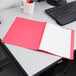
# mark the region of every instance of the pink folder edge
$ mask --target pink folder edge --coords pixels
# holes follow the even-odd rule
[[[71,33],[71,46],[70,51],[71,49],[70,59],[73,60],[74,54],[74,30],[72,30]]]

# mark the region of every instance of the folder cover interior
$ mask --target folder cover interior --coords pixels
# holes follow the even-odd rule
[[[44,52],[48,52],[59,56],[62,57],[70,59],[73,59],[73,55],[74,43],[74,30],[70,29],[63,28],[59,26],[57,26],[53,24],[45,22],[33,21],[34,20],[25,19],[18,17],[17,17],[12,25],[6,34],[2,41],[3,42],[14,45],[25,48],[36,50],[43,50]]]

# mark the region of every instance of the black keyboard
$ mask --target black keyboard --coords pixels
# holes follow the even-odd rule
[[[62,6],[54,7],[55,8],[46,9],[45,12],[54,19],[55,19],[58,24],[63,25],[67,24],[73,21],[75,21],[76,17],[76,1],[70,3],[68,3]]]

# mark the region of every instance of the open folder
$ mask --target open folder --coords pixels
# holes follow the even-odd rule
[[[53,24],[45,22],[34,21],[32,20],[25,19],[18,17],[17,17],[12,25],[6,34],[2,41],[3,42],[14,45],[30,49],[37,50],[43,50],[44,52],[48,52],[59,56],[62,57],[70,59],[73,59],[73,55],[74,43],[74,30],[70,29],[63,28],[59,26],[57,26]]]

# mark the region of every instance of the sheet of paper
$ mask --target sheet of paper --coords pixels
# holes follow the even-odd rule
[[[43,33],[43,32],[45,28],[46,23],[44,22],[34,21],[30,20],[17,17],[13,24],[12,24],[11,28],[10,28],[5,36],[2,41],[3,42],[14,45],[26,48],[38,50],[41,40]]]
[[[55,54],[59,56],[72,59],[73,57],[73,49],[74,45],[73,47],[74,41],[74,31],[73,30],[65,29],[61,27],[53,25],[54,24],[47,23],[45,29],[41,42],[40,47],[39,49],[42,50],[47,51],[47,52]]]

